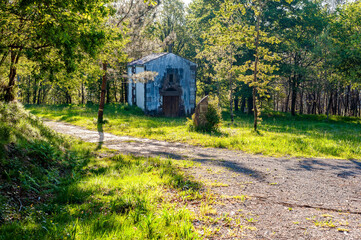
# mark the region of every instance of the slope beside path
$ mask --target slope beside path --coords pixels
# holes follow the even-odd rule
[[[100,131],[93,131],[61,122],[45,121],[46,125],[58,132],[77,137],[84,141],[98,144],[125,154],[148,156],[161,156],[181,160],[191,160],[201,165],[184,170],[210,188],[212,192],[224,200],[219,204],[213,204],[210,214],[215,220],[218,215],[221,220],[226,216],[232,219],[241,218],[251,224],[253,228],[248,227],[247,231],[241,227],[233,224],[227,225],[222,221],[214,222],[213,226],[218,235],[214,239],[222,238],[271,239],[361,239],[361,162],[354,160],[277,158],[246,154],[240,151],[192,146],[187,144],[166,142],[154,140],[123,136],[118,136]]]

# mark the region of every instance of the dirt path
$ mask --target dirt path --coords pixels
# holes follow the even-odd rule
[[[216,196],[214,202],[208,206],[192,206],[196,211],[200,211],[203,217],[194,225],[202,229],[204,236],[215,234],[213,239],[353,239],[361,239],[361,162],[352,160],[310,159],[277,158],[246,154],[240,151],[198,147],[179,143],[172,143],[131,137],[117,136],[111,134],[88,130],[68,124],[48,121],[46,125],[61,133],[72,135],[88,142],[93,142],[127,154],[154,156],[165,156],[180,160],[186,159],[201,163],[199,167],[193,167],[185,170],[198,180],[204,182]]]

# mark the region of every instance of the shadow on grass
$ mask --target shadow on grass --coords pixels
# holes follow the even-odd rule
[[[199,191],[200,185],[185,179],[169,162],[156,158],[124,157],[120,155],[105,160],[109,165],[105,166],[91,165],[77,172],[73,171],[71,177],[66,178],[58,187],[57,193],[53,200],[30,209],[31,213],[26,220],[0,225],[0,239],[25,239],[75,239],[79,238],[92,239],[112,239],[120,236],[126,239],[157,239],[172,236],[176,239],[197,239],[191,237],[194,233],[190,232],[185,236],[182,232],[183,225],[190,229],[192,225],[190,220],[181,212],[169,212],[158,215],[154,212],[161,206],[162,199],[156,200],[149,197],[154,189],[147,187],[149,179],[145,179],[145,183],[140,182],[139,188],[124,185],[131,177],[142,179],[150,176],[159,175],[160,179],[165,179],[163,184],[181,190],[185,188]],[[104,178],[114,179],[114,185],[107,186],[97,182]],[[115,178],[113,174],[118,171],[119,176]],[[169,218],[170,217],[178,220],[172,222]]]
[[[188,131],[200,134],[207,136],[222,137],[229,137],[229,133],[227,132],[225,132],[220,129],[215,129],[211,131],[207,131],[202,129],[196,130],[192,130],[188,129]]]
[[[288,113],[276,112],[271,112],[269,113],[265,113],[262,117],[263,121],[259,128],[262,130],[284,133],[302,133],[309,135],[318,134],[322,134],[326,131],[334,137],[338,137],[336,136],[339,135],[338,131],[348,131],[352,132],[356,129],[361,132],[361,127],[360,125],[361,119],[354,117],[348,117],[332,116],[330,120],[327,121],[325,115],[300,115],[292,116]],[[252,117],[246,114],[238,113],[236,116],[235,124],[241,122],[245,122],[249,124],[249,127],[251,127],[251,123]]]

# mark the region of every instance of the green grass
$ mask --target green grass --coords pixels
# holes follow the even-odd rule
[[[361,133],[361,118],[331,116],[328,121],[324,115],[301,115],[293,117],[288,114],[275,112],[264,114],[259,133],[252,131],[253,121],[252,117],[244,114],[236,114],[234,126],[230,124],[228,113],[224,113],[224,122],[219,133],[208,133],[190,132],[186,126],[187,118],[175,118],[153,117],[146,116],[138,109],[122,105],[108,105],[105,109],[105,117],[108,123],[104,125],[104,131],[119,135],[125,135],[150,138],[159,140],[183,142],[208,147],[216,147],[242,150],[249,153],[261,154],[273,156],[314,157],[350,159],[361,159],[361,149],[360,145]],[[97,106],[62,105],[54,106],[40,106],[30,105],[26,108],[34,114],[40,117],[67,122],[90,129],[96,130]]]
[[[169,188],[180,188],[187,184],[182,175],[176,172],[171,162],[155,158],[138,158],[122,155],[103,159],[92,159],[82,171],[78,172],[78,176],[72,176],[71,184],[62,184],[53,200],[45,204],[34,206],[28,206],[25,211],[29,212],[25,218],[0,226],[0,239],[142,239],[197,239],[198,237],[192,225],[192,215],[188,210],[167,199]]]
[[[0,144],[0,217],[0,239],[139,239],[199,239],[192,223],[193,216],[185,207],[182,199],[187,199],[199,193],[199,184],[189,181],[171,160],[117,155],[111,150],[97,148],[96,144],[85,143],[60,136],[43,125],[40,120],[24,111],[19,104],[0,104]]]

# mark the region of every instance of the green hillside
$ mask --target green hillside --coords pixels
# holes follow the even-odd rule
[[[192,226],[192,215],[184,206],[171,202],[167,194],[172,189],[181,192],[185,185],[190,186],[190,193],[183,192],[182,196],[186,197],[199,186],[186,180],[181,172],[175,168],[170,160],[119,155],[107,149],[98,149],[96,145],[88,144],[61,136],[44,126],[38,118],[29,113],[18,103],[0,104],[0,134],[1,138],[0,177],[0,239],[112,239],[116,238],[133,239],[174,238],[181,239],[198,238]]]

